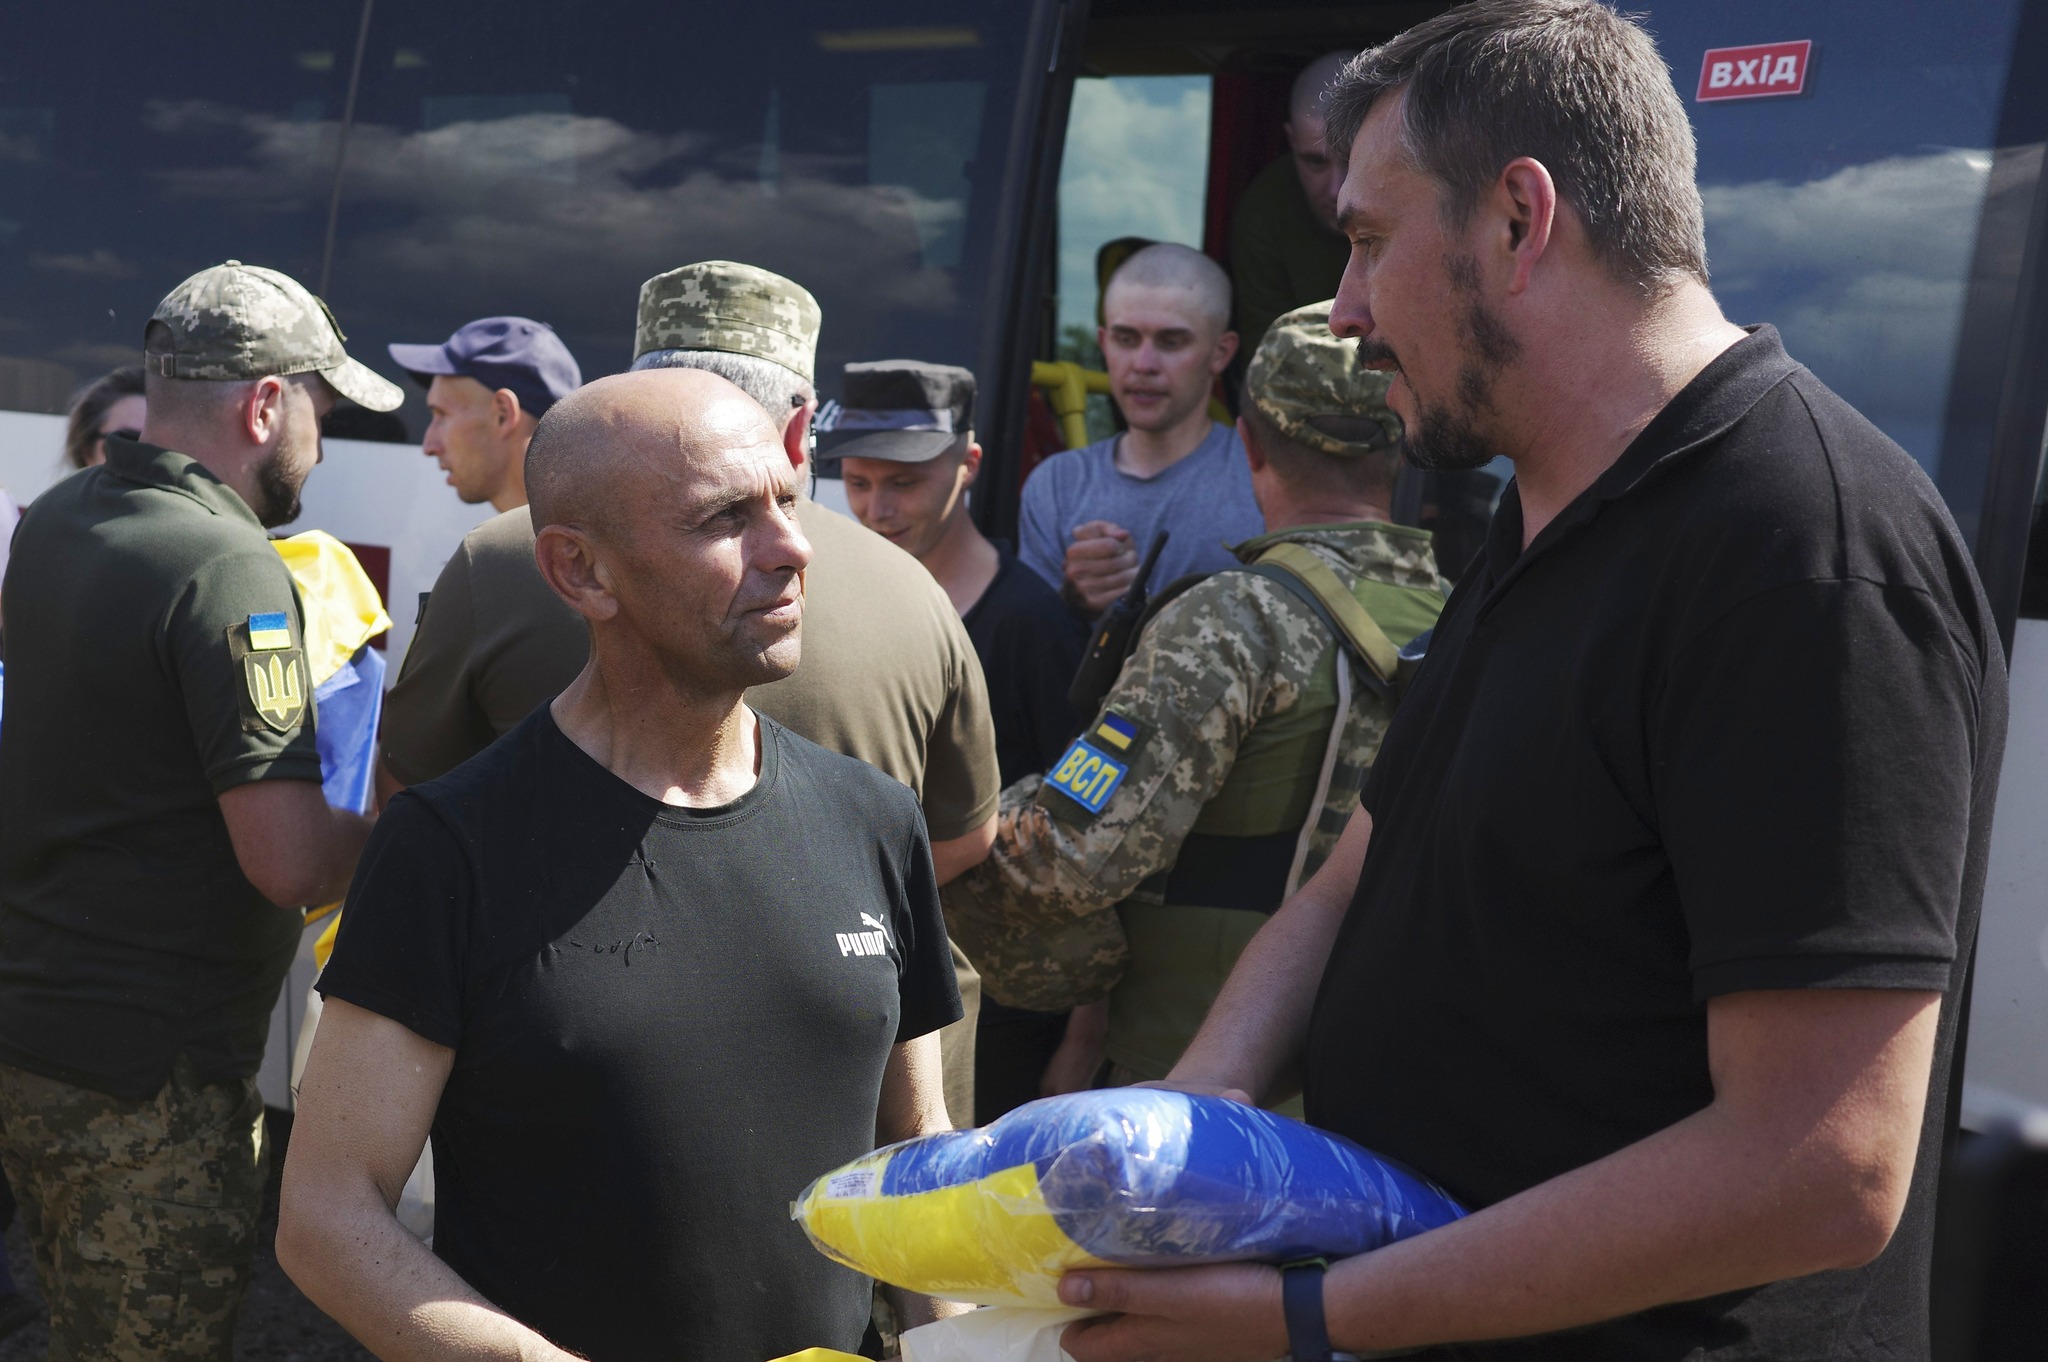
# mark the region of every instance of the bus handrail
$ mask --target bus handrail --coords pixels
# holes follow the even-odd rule
[[[1087,446],[1086,399],[1091,394],[1110,394],[1110,379],[1106,372],[1091,369],[1071,361],[1033,361],[1031,384],[1045,391],[1048,403],[1059,422],[1068,449]],[[1224,404],[1212,395],[1209,405],[1211,419],[1226,423],[1232,419]]]

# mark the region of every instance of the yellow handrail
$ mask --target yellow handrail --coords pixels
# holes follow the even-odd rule
[[[1090,393],[1109,395],[1111,382],[1106,372],[1093,370],[1070,361],[1033,361],[1031,376],[1032,385],[1046,390],[1048,403],[1060,424],[1067,448],[1079,448],[1087,444],[1086,399]],[[1212,419],[1228,424],[1232,417],[1223,403],[1212,396],[1209,403],[1209,413]]]
[[[1085,410],[1089,392],[1108,394],[1109,378],[1106,373],[1089,369],[1070,361],[1034,361],[1032,368],[1032,384],[1046,390],[1048,402],[1061,425],[1067,448],[1078,448],[1088,444]]]

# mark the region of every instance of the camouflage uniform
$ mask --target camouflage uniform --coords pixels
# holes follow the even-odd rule
[[[1097,812],[1057,788],[1063,765],[1005,790],[992,857],[954,886],[948,924],[983,970],[985,988],[1004,1003],[1051,1010],[1110,996],[1110,1059],[1136,1077],[1164,1076],[1248,938],[1280,902],[1285,886],[1306,879],[1329,853],[1351,812],[1393,711],[1394,691],[1362,677],[1347,709],[1338,711],[1338,642],[1313,606],[1283,583],[1238,571],[1209,576],[1169,601],[1147,625],[1098,716],[1069,755],[1091,767],[1104,755],[1125,769]],[[1386,377],[1357,369],[1352,347],[1328,335],[1326,304],[1292,312],[1273,325],[1248,371],[1247,392],[1282,434],[1312,448],[1353,455],[1389,450],[1399,424],[1383,406]],[[1285,544],[1303,547],[1336,577],[1396,645],[1433,626],[1445,592],[1425,532],[1376,522],[1289,527],[1237,547],[1247,564]],[[1368,415],[1382,434],[1340,426],[1348,440],[1330,436],[1309,418]],[[1225,904],[1215,882],[1234,879],[1248,892]],[[1327,767],[1327,792],[1319,808],[1312,804]],[[1285,873],[1248,873],[1255,861]]]
[[[225,1359],[229,1356],[255,1242],[268,1153],[259,1097],[254,1082],[200,1085],[188,1059],[178,1059],[169,1083],[151,1100],[128,1101],[10,1067],[0,1066],[0,1109],[4,1109],[9,1134],[0,1161],[20,1201],[49,1309],[51,1362],[110,1358]]]
[[[37,503],[10,566],[8,614],[20,672],[39,674],[38,713],[11,712],[4,792],[12,812],[5,827],[0,1027],[0,1163],[17,1194],[51,1310],[50,1357],[57,1359],[228,1359],[253,1251],[264,1183],[263,1107],[253,1082],[273,1002],[303,926],[299,912],[271,904],[242,878],[216,804],[219,792],[246,779],[319,779],[299,602],[252,509],[186,455],[116,439],[106,467],[78,475]],[[157,378],[222,382],[316,372],[343,395],[377,411],[397,407],[403,391],[349,358],[325,305],[286,275],[230,262],[187,278],[156,309],[145,359]],[[94,748],[53,753],[14,735],[15,726],[83,727],[63,692],[85,669],[85,691],[118,668],[133,710],[93,717],[91,740],[120,750],[119,798],[73,773],[106,767]],[[102,644],[70,646],[93,635],[10,593],[54,599],[49,582],[76,570],[67,557],[78,543],[112,543],[101,599],[76,613],[104,626]],[[134,865],[167,836],[198,848],[155,891]],[[179,659],[163,676],[120,650],[139,613],[162,622],[150,656]],[[61,877],[46,873],[53,844],[68,844]],[[17,799],[24,785],[37,801],[27,815]],[[92,539],[111,523],[128,538]],[[158,596],[181,603],[167,619]],[[123,1008],[94,1004],[113,991]]]

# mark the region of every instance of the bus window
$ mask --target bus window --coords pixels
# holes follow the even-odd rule
[[[987,256],[1033,6],[986,0],[878,0],[862,5],[772,0],[717,11],[606,0],[295,6],[219,0],[199,23],[184,9],[79,0],[20,11],[0,64],[0,410],[58,412],[75,384],[116,363],[137,362],[142,326],[158,297],[187,273],[230,256],[283,269],[327,296],[361,359],[389,373],[386,342],[437,340],[473,317],[516,312],[553,324],[591,377],[627,367],[639,282],[688,261],[729,256],[782,272],[811,288],[825,311],[818,370],[827,397],[845,361],[901,354],[974,365],[992,265]],[[402,413],[416,438],[426,419],[416,392]],[[359,24],[370,15],[357,76]]]
[[[1058,306],[1058,357],[1100,370],[1103,360],[1096,341],[1098,296],[1097,257],[1103,245],[1129,236],[1201,248],[1211,120],[1211,81],[1207,75],[1089,77],[1075,82],[1059,185]],[[1087,410],[1090,440],[1106,438],[1116,427],[1108,397],[1091,396]]]
[[[1768,0],[1643,5],[1696,128],[1713,287],[1732,321],[1775,323],[1790,353],[1911,453],[1933,477],[1966,535],[1974,540],[1985,483],[1984,452],[1951,428],[1948,413],[1986,194],[1998,189],[1992,173],[2019,0],[1975,0],[1938,6],[1901,0],[1819,0],[1794,7]],[[1803,94],[1701,102],[1695,98],[1708,49],[1801,40],[1812,41]]]

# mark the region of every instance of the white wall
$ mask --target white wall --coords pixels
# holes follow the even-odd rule
[[[1965,1072],[1964,1122],[1976,1129],[2002,1114],[2018,1114],[2025,1108],[2048,1108],[2048,621],[2022,620],[2017,624],[2011,670],[2010,723],[1998,796],[1979,940]]]
[[[392,551],[388,609],[395,623],[388,646],[389,678],[394,679],[413,631],[419,593],[429,590],[444,563],[467,531],[493,514],[489,506],[466,507],[446,485],[442,471],[415,446],[330,439],[324,441],[324,460],[306,483],[301,517],[279,533],[319,528],[349,543],[386,546]],[[24,506],[67,471],[60,461],[64,417],[0,410],[0,485]]]

